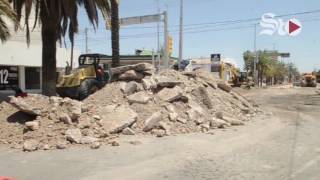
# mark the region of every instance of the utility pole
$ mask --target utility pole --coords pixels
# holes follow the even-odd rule
[[[158,63],[158,67],[159,69],[161,65],[160,60],[160,23],[158,20],[157,25],[157,57]],[[159,0],[157,0],[157,11],[159,15],[160,13],[160,11]]]
[[[257,75],[256,70],[257,72],[257,68],[256,66],[258,57],[257,48],[256,42],[257,36],[256,37],[257,31],[257,24],[254,24],[254,54],[255,52],[254,61],[254,66],[253,75],[255,86],[258,82],[257,79]]]
[[[183,0],[180,0],[180,33],[179,48],[179,53],[178,68],[180,71],[180,63],[182,62],[183,58]]]
[[[169,36],[168,29],[168,15],[166,10],[163,14],[164,16],[164,66],[165,68],[169,68],[169,59],[168,44],[168,34]]]
[[[85,50],[86,54],[88,54],[88,28],[85,28],[85,45],[86,49]]]

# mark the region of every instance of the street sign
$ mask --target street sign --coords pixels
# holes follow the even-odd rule
[[[18,87],[18,67],[14,66],[0,66],[0,90],[11,90],[16,87]]]
[[[151,23],[156,22],[160,22],[161,20],[161,16],[160,14],[157,14],[153,15],[139,16],[133,17],[121,18],[120,21],[120,26],[126,26],[140,24]]]
[[[290,57],[290,53],[279,53],[279,56],[283,58],[289,58]]]
[[[221,54],[211,54],[211,62],[220,62],[221,60]]]

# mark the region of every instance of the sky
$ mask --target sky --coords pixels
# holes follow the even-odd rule
[[[320,69],[320,35],[319,31],[320,27],[320,11],[314,13],[281,17],[285,22],[292,18],[298,19],[302,24],[302,30],[300,34],[294,37],[288,36],[281,36],[277,34],[271,35],[258,35],[262,28],[259,24],[261,16],[266,13],[272,13],[276,15],[285,15],[311,11],[320,10],[320,0],[314,0],[302,1],[300,0],[210,0],[184,0],[184,30],[184,59],[203,57],[210,57],[210,54],[220,53],[222,57],[235,59],[238,65],[242,68],[243,64],[242,54],[247,50],[254,51],[254,24],[257,24],[257,28],[256,41],[258,50],[277,50],[280,52],[289,52],[292,57],[283,59],[284,62],[294,62],[301,72],[308,72],[316,69]],[[157,23],[145,24],[121,27],[120,34],[120,53],[124,55],[130,54],[134,54],[135,49],[157,50],[158,45],[157,36]],[[105,23],[101,17],[98,28],[95,31],[88,21],[84,10],[80,9],[79,21],[80,23],[80,30],[76,40],[76,47],[83,53],[85,53],[85,28],[88,28],[88,48],[90,53],[101,53],[111,55],[111,32],[105,29]],[[159,0],[159,4],[160,12],[168,11],[169,23],[169,32],[173,39],[174,43],[174,49],[173,56],[178,56],[179,44],[179,12],[180,0]],[[148,15],[157,13],[157,0],[120,0],[120,18],[126,17]],[[258,19],[255,21],[247,21],[240,23],[233,23],[217,24],[217,22],[243,20],[248,19]],[[163,44],[163,25],[161,22],[160,27],[160,43]]]

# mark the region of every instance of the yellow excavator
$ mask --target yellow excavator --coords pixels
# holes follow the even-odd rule
[[[317,87],[316,75],[312,73],[304,73],[303,75],[302,73],[301,80],[301,86],[304,87]]]

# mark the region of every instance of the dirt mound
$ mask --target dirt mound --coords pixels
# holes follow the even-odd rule
[[[49,97],[38,95],[31,95],[26,98],[19,98],[11,97],[11,105],[3,102],[0,106],[0,143],[7,144],[11,147],[24,149],[26,151],[33,151],[39,149],[62,149],[72,145],[80,144],[89,145],[93,148],[97,148],[103,143],[116,144],[113,139],[121,135],[150,134],[159,137],[176,134],[195,132],[205,132],[217,128],[226,128],[233,125],[243,125],[254,116],[257,111],[246,99],[229,89],[229,86],[216,79],[209,73],[199,70],[195,72],[179,72],[172,70],[166,70],[155,73],[149,69],[147,73],[139,70],[134,73],[132,69],[122,72],[120,68],[118,72],[127,73],[123,81],[112,82],[82,102],[67,98]],[[134,74],[139,73],[139,78]]]

